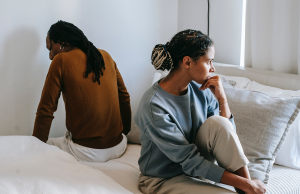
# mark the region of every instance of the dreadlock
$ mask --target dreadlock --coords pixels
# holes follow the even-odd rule
[[[206,35],[199,31],[189,29],[180,32],[175,35],[171,40],[171,41],[166,43],[165,45],[161,44],[156,45],[153,50],[151,59],[152,63],[157,70],[169,70],[178,68],[180,62],[185,56],[189,56],[194,60],[198,60],[201,56],[205,55],[209,47],[213,45],[213,41]]]
[[[85,74],[85,78],[87,78],[89,74],[93,71],[95,76],[93,81],[96,82],[96,80],[100,86],[100,75],[103,76],[103,70],[105,70],[105,65],[102,54],[99,51],[93,44],[93,43],[89,41],[82,31],[77,27],[71,23],[59,20],[59,21],[51,26],[48,32],[49,39],[53,41],[54,43],[58,43],[62,45],[63,46],[74,46],[82,50],[87,56],[87,68]]]

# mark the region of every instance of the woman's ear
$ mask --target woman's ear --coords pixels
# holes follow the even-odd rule
[[[191,67],[192,60],[191,59],[189,56],[185,56],[182,61],[183,64],[182,64],[184,68],[188,68],[187,69]]]

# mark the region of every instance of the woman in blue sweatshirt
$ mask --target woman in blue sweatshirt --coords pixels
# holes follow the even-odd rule
[[[140,190],[144,193],[175,193],[200,193],[203,188],[203,184],[199,179],[206,179],[216,182],[234,186],[239,193],[260,194],[266,192],[263,183],[258,180],[251,180],[247,166],[249,162],[244,154],[242,147],[236,134],[234,120],[229,108],[221,80],[217,75],[213,77],[209,74],[215,70],[212,62],[214,58],[215,50],[212,40],[201,32],[193,30],[186,30],[176,34],[170,41],[165,44],[156,45],[152,53],[152,63],[157,70],[170,70],[169,75],[154,84],[143,96],[134,119],[141,132],[140,139],[142,147],[139,163],[141,172],[139,183]]]

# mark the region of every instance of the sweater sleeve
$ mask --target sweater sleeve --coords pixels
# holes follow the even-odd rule
[[[218,102],[210,91],[209,90],[207,97],[208,105],[207,118],[214,115],[219,115],[219,104]],[[231,116],[229,120],[232,124],[235,130],[236,130],[236,126],[235,124],[233,115],[231,113]]]
[[[170,160],[181,165],[184,172],[189,175],[194,177],[201,176],[205,178],[216,182],[220,182],[222,175],[223,177],[224,169],[205,159],[200,154],[195,144],[190,144],[176,125],[171,119],[168,114],[161,114],[156,116],[160,116],[160,119],[152,121],[147,124],[145,134]],[[155,109],[159,109],[159,107],[152,107],[153,113],[156,113]]]
[[[117,80],[118,89],[119,103],[121,116],[123,127],[123,132],[126,136],[128,134],[131,128],[131,110],[130,101],[130,97],[129,93],[128,93],[121,75],[116,65],[115,64]]]
[[[57,109],[57,106],[59,98],[61,93],[62,87],[62,57],[58,54],[53,60],[50,66],[45,82],[40,101],[37,111],[35,121],[33,132],[33,135],[45,143],[48,139],[49,133],[51,126],[52,121],[54,117],[53,114]]]

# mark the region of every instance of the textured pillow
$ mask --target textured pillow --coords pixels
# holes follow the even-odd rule
[[[134,121],[134,119],[132,119],[131,126],[131,130],[127,135],[127,139],[129,143],[138,144],[140,144],[139,135],[140,137],[140,130]],[[134,118],[133,116],[132,118]]]
[[[283,144],[280,150],[275,159],[275,163],[281,165],[286,166],[291,168],[300,169],[300,117],[298,114],[298,116],[291,126],[289,131]],[[300,91],[297,91],[285,90],[260,84],[254,81],[252,81],[250,85],[249,90],[261,92],[273,97],[291,97],[300,96]]]
[[[299,113],[300,103],[300,98],[296,97],[292,98],[273,98],[263,93],[233,88],[231,85],[224,83],[224,87],[231,112],[233,113],[238,135],[246,155],[251,164],[248,165],[250,173],[252,179],[258,179],[266,183],[268,182],[269,174],[275,160],[275,157],[279,150],[291,125]]]

